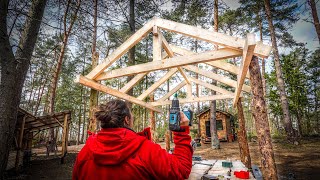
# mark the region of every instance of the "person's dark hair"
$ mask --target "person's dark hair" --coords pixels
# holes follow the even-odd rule
[[[98,109],[95,113],[95,116],[98,121],[101,121],[101,128],[119,128],[124,127],[125,116],[126,117],[131,118],[131,114],[128,106],[127,103],[121,100],[111,100],[105,104],[101,104]]]

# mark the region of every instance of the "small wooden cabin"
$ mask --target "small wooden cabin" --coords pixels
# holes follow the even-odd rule
[[[234,140],[235,134],[234,119],[233,115],[227,112],[220,110],[216,110],[217,130],[218,137],[220,141],[226,141],[231,142]],[[210,128],[210,119],[211,115],[210,113],[210,109],[208,109],[198,114],[200,115],[196,116],[199,118],[200,126],[200,131],[201,139],[205,142],[210,142],[211,137]]]

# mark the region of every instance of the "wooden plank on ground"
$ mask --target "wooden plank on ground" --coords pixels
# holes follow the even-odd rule
[[[242,54],[235,50],[229,49],[220,49],[222,50],[217,50],[203,53],[195,54],[197,55],[183,56],[175,57],[160,61],[155,61],[137,65],[131,66],[124,68],[114,70],[102,73],[95,79],[97,80],[104,80],[119,77],[142,73],[147,72],[158,70],[171,68],[183,66],[191,64],[202,63],[210,61],[218,60],[235,57],[241,56]]]
[[[128,51],[131,48],[135,45],[141,40],[149,33],[151,32],[154,25],[154,20],[152,20],[147,23],[140,29],[137,31],[128,39],[120,46],[100,64],[93,69],[86,77],[90,79],[94,79],[102,72],[108,67],[112,64]]]
[[[153,106],[148,103],[147,103],[129,95],[118,91],[101,84],[98,83],[90,79],[83,76],[79,75],[75,81],[76,82],[82,84],[86,86],[97,90],[114,96],[128,101],[149,109],[158,112],[162,113],[162,110]]]

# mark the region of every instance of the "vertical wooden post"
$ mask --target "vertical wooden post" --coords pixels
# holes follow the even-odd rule
[[[150,110],[150,122],[151,138],[154,143],[156,141],[155,136],[155,132],[156,134],[155,129],[155,111]],[[153,102],[154,100],[154,96],[153,92],[150,96],[150,102]]]
[[[165,147],[167,152],[169,152],[170,148],[170,130],[167,130],[165,134]]]
[[[237,103],[238,119],[239,128],[238,131],[238,140],[240,152],[240,156],[241,160],[247,168],[251,169],[251,160],[249,148],[247,138],[245,126],[245,122],[243,110],[242,105],[241,98],[240,98]]]
[[[64,164],[64,158],[66,154],[67,150],[67,146],[68,132],[68,114],[65,114],[64,117],[63,131],[62,140],[62,145],[61,164]]]
[[[17,171],[19,167],[20,155],[22,148],[22,144],[24,132],[25,122],[27,116],[25,115],[24,115],[20,129],[19,138],[18,148],[17,150],[16,157],[15,166],[15,170]]]
[[[277,174],[276,163],[275,165],[274,155],[271,138],[269,125],[266,106],[266,103],[264,98],[262,80],[258,61],[258,57],[253,56],[249,67],[251,88],[253,103],[253,110],[252,112],[255,122],[261,156],[261,160],[262,168],[264,179],[271,179],[276,180],[278,179]]]

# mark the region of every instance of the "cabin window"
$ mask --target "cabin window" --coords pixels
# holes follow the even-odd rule
[[[223,127],[222,120],[217,120],[216,122],[217,130],[223,130]]]

